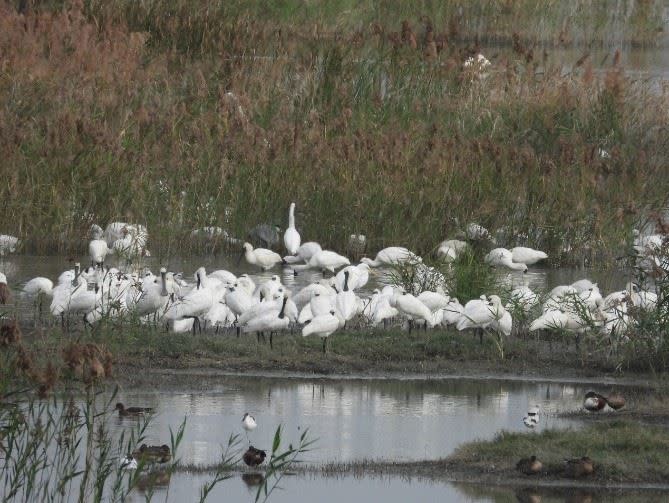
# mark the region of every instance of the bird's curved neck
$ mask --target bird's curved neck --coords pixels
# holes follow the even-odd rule
[[[294,207],[295,209],[294,205],[291,205],[289,211],[289,227],[294,228],[295,226]]]

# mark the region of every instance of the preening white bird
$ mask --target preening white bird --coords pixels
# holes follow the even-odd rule
[[[295,254],[284,257],[284,261],[289,264],[301,262],[308,263],[311,257],[322,250],[320,244],[313,242],[306,242],[299,246],[298,250]]]
[[[535,264],[540,261],[548,258],[548,255],[544,252],[530,248],[526,247],[515,247],[510,250],[512,255],[512,261],[516,263],[522,263],[526,265],[531,265]]]
[[[300,271],[309,269],[328,270],[333,273],[339,268],[350,264],[349,259],[332,251],[326,250],[321,250],[312,256],[307,264],[293,266],[294,271]]]
[[[89,242],[89,255],[92,263],[98,266],[103,266],[107,255],[113,251],[108,248],[106,240],[101,239],[94,239]]]
[[[454,239],[452,240],[446,240],[441,243],[440,244],[437,250],[437,256],[442,259],[446,261],[454,261],[462,253],[469,247],[468,243],[464,241]]]
[[[409,293],[406,292],[402,293],[396,293],[390,300],[390,305],[395,308],[401,313],[412,319],[422,320],[426,322],[426,326],[433,327],[434,325],[434,319],[429,308],[414,296]]]
[[[434,313],[439,310],[447,307],[449,303],[449,297],[444,293],[442,289],[435,292],[429,291],[424,291],[419,294],[417,298],[420,301],[428,307],[432,313]]]
[[[260,315],[248,320],[242,329],[244,333],[259,333],[268,331],[270,335],[270,347],[273,348],[273,333],[288,328],[290,321],[285,312],[288,297],[284,297],[281,301],[281,305],[277,310],[274,306],[271,310],[264,312]]]
[[[348,266],[342,269],[336,274],[334,283],[338,291],[344,291],[344,285],[345,273],[348,273],[348,289],[353,291],[361,289],[368,283],[370,270],[369,264],[361,263],[362,264]]]
[[[588,279],[583,279],[576,281],[570,285],[572,289],[576,290],[578,292],[582,292],[587,290],[591,290],[595,287],[597,287],[597,284],[592,282]],[[561,291],[556,289],[564,289],[564,287],[555,287],[551,292],[552,296],[554,292]]]
[[[372,323],[375,326],[383,322],[385,327],[386,320],[391,319],[399,315],[398,309],[390,305],[390,300],[392,295],[385,294],[376,290],[370,303],[370,315]]]
[[[255,318],[264,316],[265,314],[273,312],[278,312],[283,305],[284,293],[282,288],[281,291],[277,291],[273,295],[266,298],[263,302],[258,302],[256,298],[256,303],[248,308],[238,316],[238,324],[243,325]]]
[[[264,282],[256,288],[256,290],[254,293],[254,297],[260,301],[272,300],[275,294],[282,288],[282,284],[280,279],[278,275],[273,275],[270,279]]]
[[[282,256],[271,250],[263,248],[255,248],[248,242],[243,244],[244,256],[249,264],[258,266],[264,270],[268,270],[283,262]]]
[[[343,289],[335,295],[335,305],[337,310],[345,322],[351,320],[357,313],[357,297],[353,291],[349,289],[348,282],[350,275],[350,271],[344,271],[344,278]]]
[[[168,307],[164,315],[167,320],[171,320],[189,318],[196,318],[196,324],[199,324],[199,317],[205,315],[212,307],[217,302],[222,300],[224,292],[224,288],[222,284],[219,280],[213,278],[209,278],[204,267],[200,267],[196,272],[196,287],[192,289],[182,297]]]
[[[167,306],[169,299],[169,295],[166,276],[167,272],[165,268],[160,268],[160,277],[150,276],[146,276],[139,285],[139,296],[133,300],[132,309],[137,316],[141,317],[153,314],[159,311],[164,311]],[[173,317],[168,315],[168,319],[182,318],[183,316]],[[126,299],[128,298],[126,293]]]
[[[142,255],[146,254],[146,246],[148,239],[148,233],[145,227],[141,225],[132,225],[126,224],[121,230],[122,237],[113,242],[112,248],[113,252],[126,259],[131,260]]]
[[[457,324],[462,315],[464,308],[458,300],[457,298],[451,298],[447,306],[443,310],[442,315],[442,319],[441,323],[446,326],[451,325]]]
[[[284,234],[284,244],[289,255],[295,255],[300,247],[301,239],[300,235],[295,226],[295,216],[294,218],[295,203],[294,202],[290,204],[289,215],[289,223],[287,228]]]
[[[336,294],[335,290],[328,284],[326,284],[327,280],[321,280],[321,282],[312,283],[303,288],[291,298],[297,306],[302,306],[309,303],[312,297],[317,293],[326,296]]]
[[[459,331],[469,328],[484,329],[489,327],[503,332],[510,331],[508,327],[508,313],[501,304],[501,300],[497,295],[492,295],[488,299],[484,298],[476,299],[467,302],[460,318],[456,326]]]
[[[22,297],[27,300],[33,300],[41,296],[51,297],[53,294],[53,283],[50,279],[43,277],[37,277],[30,280],[23,286],[21,294]]]
[[[495,248],[486,255],[484,259],[485,263],[495,267],[506,267],[512,270],[520,271],[524,272],[527,271],[527,266],[523,263],[519,263],[513,262],[511,251],[504,248]]]
[[[254,281],[246,274],[241,274],[237,279],[237,281],[232,285],[236,285],[239,288],[243,289],[247,293],[252,296],[256,289],[256,285]]]
[[[406,262],[410,260],[414,260],[420,262],[420,258],[405,247],[387,247],[378,252],[374,260],[364,257],[360,261],[374,268],[384,266],[394,265]]]
[[[508,309],[513,308],[522,310],[525,313],[529,313],[533,307],[539,303],[539,296],[527,286],[521,286],[513,289],[511,292],[509,301],[506,307]]]
[[[336,307],[336,295],[322,295],[316,292],[312,297],[309,303],[309,308],[312,318],[326,314],[330,311]]]
[[[237,277],[229,271],[223,269],[210,272],[207,277],[219,279],[223,284],[229,285],[233,285],[237,281]]]
[[[575,314],[564,310],[556,309],[552,309],[545,312],[538,318],[532,322],[529,328],[530,332],[543,329],[554,330],[565,330],[577,332],[584,332],[587,328],[587,323]]]

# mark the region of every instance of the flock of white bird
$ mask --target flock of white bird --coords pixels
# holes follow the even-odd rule
[[[281,266],[292,268],[295,274],[307,269],[330,271],[334,276],[311,283],[297,291],[291,291],[277,275],[258,283],[248,274],[236,275],[227,270],[206,271],[204,267],[198,268],[190,282],[181,275],[160,268],[159,274],[130,272],[103,265],[110,253],[129,259],[147,254],[148,234],[144,226],[118,222],[110,223],[104,231],[97,224],[92,227],[89,249],[91,266],[83,268],[78,265],[60,275],[55,286],[49,278],[36,277],[22,287],[22,298],[34,300],[41,310],[43,298],[50,298],[50,314],[62,317],[63,323],[72,317],[80,317],[90,325],[106,318],[131,318],[143,323],[165,324],[173,333],[207,329],[236,328],[237,333],[256,333],[259,339],[269,332],[271,345],[274,334],[300,328],[303,336],[315,335],[323,338],[323,351],[330,335],[353,322],[375,326],[399,319],[404,320],[410,329],[418,323],[424,327],[455,326],[458,330],[475,329],[482,335],[485,329],[508,337],[513,329],[512,315],[523,311],[526,317],[540,310],[541,314],[530,323],[529,330],[561,330],[578,333],[595,330],[608,334],[624,335],[635,323],[629,313],[634,309],[651,310],[657,307],[657,295],[630,282],[625,289],[603,296],[597,285],[586,279],[555,287],[543,298],[525,285],[512,289],[505,304],[498,295],[483,296],[463,304],[449,296],[446,285],[438,280],[434,289],[415,295],[401,287],[387,285],[360,296],[375,269],[409,262],[425,274],[436,272],[405,247],[390,247],[379,250],[374,259],[362,258],[359,264],[352,265],[347,257],[323,248],[316,242],[303,243],[295,225],[295,203],[289,208],[289,224],[283,237],[288,255],[283,257],[271,250],[243,244],[243,255],[248,263],[263,270]],[[526,272],[527,267],[547,258],[545,253],[524,246],[511,249],[495,248],[486,255],[485,260],[491,266]],[[470,245],[465,241],[450,239],[440,244],[436,253],[445,261],[453,260]],[[663,245],[665,237],[637,236],[634,244],[639,254],[650,256],[654,249]],[[476,224],[469,224],[465,233],[468,238],[477,239],[489,236],[488,231]],[[0,282],[8,280],[0,273]]]

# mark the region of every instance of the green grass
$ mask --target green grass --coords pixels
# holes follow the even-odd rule
[[[544,338],[511,337],[504,340],[504,359],[500,359],[500,351],[492,335],[487,334],[481,346],[478,338],[467,332],[458,332],[452,329],[415,330],[410,334],[398,328],[380,329],[353,328],[333,334],[328,341],[328,353],[323,355],[321,339],[312,337],[303,338],[299,332],[274,336],[274,348],[270,349],[268,341],[257,343],[255,335],[243,335],[238,338],[233,331],[217,334],[211,332],[199,334],[173,334],[143,326],[102,324],[92,332],[63,334],[57,329],[48,330],[40,336],[28,335],[24,337],[26,344],[42,358],[60,358],[60,348],[69,341],[94,342],[114,354],[115,364],[125,367],[198,369],[207,368],[226,370],[288,371],[326,373],[370,372],[471,373],[492,371],[498,373],[547,373],[581,375],[593,375],[662,371],[637,360],[634,353],[610,357],[609,352],[584,339],[577,349],[573,339],[555,333]]]
[[[609,423],[590,425],[580,430],[545,430],[540,433],[521,433],[501,432],[491,441],[474,442],[461,447],[449,458],[452,463],[499,471],[513,470],[519,458],[535,455],[540,459],[549,473],[559,473],[566,458],[588,456],[594,460],[596,472],[594,478],[622,482],[666,482],[669,476],[669,430],[665,427],[647,425],[636,422],[619,421]]]
[[[258,222],[285,223],[289,202],[297,202],[297,226],[305,238],[344,252],[350,233],[366,233],[370,252],[391,244],[408,246],[423,254],[473,220],[508,236],[500,245],[528,244],[546,249],[555,261],[599,260],[608,264],[628,243],[630,227],[650,209],[665,203],[669,149],[664,133],[666,97],[652,92],[649,85],[627,79],[621,66],[609,66],[598,76],[587,63],[564,76],[561,60],[548,54],[545,62],[525,44],[507,56],[494,58],[494,69],[485,80],[473,80],[461,70],[469,45],[462,40],[488,32],[493,39],[522,23],[532,29],[521,37],[525,42],[558,26],[583,23],[582,33],[609,33],[608,10],[586,3],[552,2],[538,10],[531,1],[422,3],[420,7],[364,2],[272,2],[269,14],[257,14],[264,2],[91,2],[65,11],[46,9],[61,2],[43,2],[25,18],[3,3],[0,48],[5,56],[5,70],[0,75],[1,123],[11,125],[0,133],[0,186],[5,232],[23,237],[26,251],[83,251],[86,233],[92,222],[133,221],[148,225],[153,255],[192,251],[191,229],[217,224],[242,237]],[[395,46],[394,35],[405,15],[412,22],[420,46],[423,28],[417,17],[425,10],[439,34],[456,30],[436,60],[424,60],[422,47]],[[623,37],[648,39],[660,2],[636,2],[628,18],[615,17]],[[612,153],[606,161],[597,156],[599,146]],[[464,18],[450,22],[461,6]]]

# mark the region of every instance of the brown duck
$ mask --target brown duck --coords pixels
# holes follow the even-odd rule
[[[119,416],[135,416],[142,415],[146,413],[154,412],[152,408],[140,407],[125,407],[124,404],[120,402],[116,404],[115,409],[119,411]]]
[[[538,473],[542,470],[543,466],[540,460],[538,460],[536,456],[532,454],[532,456],[528,458],[524,458],[520,459],[516,465],[516,469],[520,472],[526,475],[533,475]]]
[[[607,405],[613,409],[618,410],[624,407],[626,403],[624,397],[618,394],[613,394],[607,397],[592,391],[586,393],[584,401],[584,408],[589,411],[594,412],[602,410]]]
[[[258,466],[263,463],[266,457],[266,452],[262,450],[257,449],[251,445],[243,456],[243,460],[246,465],[252,467]]]
[[[594,464],[592,459],[586,456],[583,457],[565,460],[564,476],[570,478],[579,478],[591,475],[594,471]]]
[[[164,444],[160,446],[147,446],[146,444],[142,444],[139,449],[132,453],[132,457],[139,462],[152,463],[165,463],[170,461],[171,457],[170,447]]]

